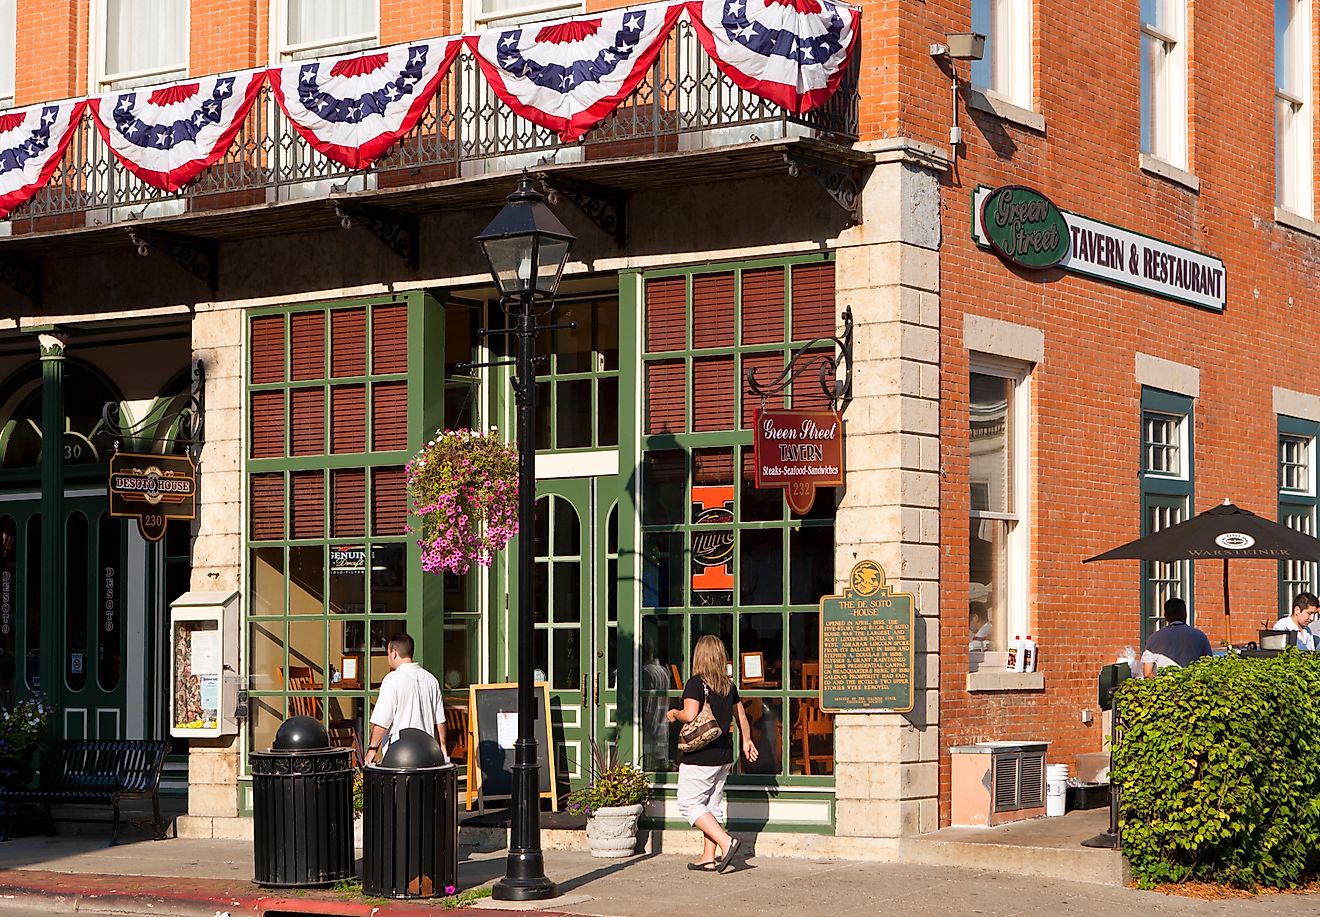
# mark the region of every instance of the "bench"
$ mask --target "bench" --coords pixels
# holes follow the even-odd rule
[[[0,789],[0,817],[3,821],[0,840],[8,840],[16,807],[40,804],[47,820],[53,823],[52,804],[109,804],[113,810],[111,846],[117,845],[123,826],[120,813],[121,800],[151,798],[154,818],[146,825],[153,829],[158,839],[165,837],[166,827],[160,816],[159,785],[169,742],[165,740],[61,740],[53,743],[42,763],[37,787],[30,789]]]

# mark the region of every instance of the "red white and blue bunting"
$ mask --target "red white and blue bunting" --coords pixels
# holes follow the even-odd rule
[[[593,18],[565,20],[546,25],[535,24],[487,31],[466,39],[495,95],[516,114],[540,126],[557,131],[562,142],[575,142],[613,111],[643,80],[682,11],[682,5],[658,5],[609,11]]]
[[[459,51],[460,40],[448,38],[397,46],[370,53],[290,63],[269,71],[271,85],[282,110],[307,142],[330,159],[352,169],[366,169],[417,124]]]
[[[35,195],[38,190],[47,183],[57,167],[81,117],[87,100],[78,100],[44,104],[0,114],[0,218],[4,218]]]
[[[689,14],[703,46],[719,67],[735,84],[797,114],[808,112],[827,101],[838,86],[860,30],[860,11],[831,0],[693,0],[688,4]]]
[[[263,70],[253,70],[154,89],[140,89],[112,92],[90,100],[90,107],[102,137],[124,167],[147,184],[166,191],[176,191],[226,154],[256,99],[263,79]]]

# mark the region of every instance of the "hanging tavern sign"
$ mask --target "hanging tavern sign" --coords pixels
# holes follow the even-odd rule
[[[804,515],[813,504],[817,487],[841,486],[843,482],[843,429],[840,415],[833,411],[789,411],[757,409],[754,414],[755,437],[754,442],[755,484],[757,488],[783,488],[789,508],[798,515]]]
[[[1024,268],[1041,269],[1053,267],[1113,282],[1152,294],[1221,312],[1226,304],[1226,269],[1221,259],[1057,208],[1038,192],[1015,185],[996,189],[980,186],[973,194],[972,233],[974,241]],[[1065,237],[1052,247],[1056,232],[1063,232]]]
[[[820,709],[829,712],[911,712],[915,703],[915,600],[910,593],[893,593],[880,564],[866,559],[854,565],[844,594],[823,597],[820,602]]]
[[[149,541],[158,541],[163,537],[167,521],[171,519],[194,519],[196,515],[196,470],[193,460],[188,456],[141,454],[119,452],[111,456],[108,487],[110,516],[136,518],[143,538]]]

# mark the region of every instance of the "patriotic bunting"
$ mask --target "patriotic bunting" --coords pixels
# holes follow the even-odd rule
[[[78,124],[86,100],[43,104],[20,110],[0,114],[0,218],[4,218],[35,195],[38,190],[47,183],[54,172]]]
[[[334,58],[293,62],[269,71],[271,86],[282,109],[297,130],[309,144],[330,159],[352,169],[366,169],[417,123],[453,62],[461,43],[456,39],[440,39]]]
[[[487,31],[466,39],[495,95],[518,115],[538,125],[558,132],[562,142],[575,142],[609,114],[638,86],[655,60],[681,12],[682,4],[651,6],[610,11],[589,19],[566,20],[547,25],[529,25]]]
[[[841,79],[860,29],[860,11],[831,0],[692,0],[688,5],[689,14],[704,49],[735,84],[799,115],[822,105],[832,95]]]
[[[124,167],[147,184],[166,191],[176,191],[225,155],[257,96],[265,73],[258,69],[153,89],[140,89],[112,92],[90,100],[90,107],[102,137]]]

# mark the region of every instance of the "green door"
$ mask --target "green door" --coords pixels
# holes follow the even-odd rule
[[[50,576],[42,560],[40,500],[27,496],[0,499],[0,693],[5,703],[39,690],[52,696],[59,709],[56,733],[67,738],[121,738],[126,729],[124,685],[127,535],[125,521],[108,517],[105,493],[86,495],[69,493],[64,500],[64,517],[66,613],[57,626],[61,644],[53,649],[41,646],[40,613],[43,576]],[[59,654],[61,683],[53,686],[41,684],[41,661],[47,651]]]
[[[591,747],[594,741],[603,751],[618,742],[617,709],[617,592],[613,587],[617,573],[618,539],[616,500],[602,498],[603,485],[615,479],[593,477],[537,481],[534,610],[536,634],[534,667],[550,684],[556,768],[572,789],[582,785],[590,775]]]

